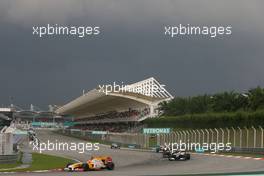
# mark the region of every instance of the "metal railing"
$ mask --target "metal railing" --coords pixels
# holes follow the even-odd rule
[[[198,143],[202,145],[204,143],[229,143],[233,150],[246,150],[250,149],[251,151],[256,149],[256,151],[264,151],[264,130],[262,126],[257,127],[251,126],[253,127],[245,127],[217,128],[204,129],[186,130],[177,130],[169,134],[161,134],[157,135],[157,144],[162,145],[165,143],[179,143],[180,141],[186,143]]]

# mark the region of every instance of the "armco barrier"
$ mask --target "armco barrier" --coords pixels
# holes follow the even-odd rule
[[[1,164],[6,163],[16,163],[18,160],[19,155],[17,154],[13,154],[15,155],[0,155],[0,163],[3,163]]]

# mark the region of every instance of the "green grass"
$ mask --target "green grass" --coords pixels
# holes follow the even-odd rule
[[[3,169],[9,169],[17,167],[21,165],[22,163],[22,157],[23,153],[21,151],[19,154],[18,161],[16,163],[12,163],[0,164],[0,170]]]
[[[13,169],[3,171],[5,172],[10,172],[14,171],[19,172],[29,171],[44,170],[49,170],[53,169],[64,168],[68,162],[69,163],[75,162],[70,159],[65,158],[61,157],[53,156],[44,154],[34,153],[33,152],[32,157],[33,160],[31,166],[27,168],[19,169]]]
[[[21,165],[21,163],[0,164],[0,170],[2,169],[11,169],[12,168],[18,167],[19,165]],[[1,171],[0,171],[1,172]]]

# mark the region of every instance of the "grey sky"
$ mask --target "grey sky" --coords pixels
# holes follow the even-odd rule
[[[0,5],[0,80],[1,84],[0,93],[0,104],[9,104],[9,97],[13,96],[13,103],[25,107],[32,103],[42,108],[49,104],[63,104],[80,95],[83,89],[89,90],[100,84],[118,82],[132,83],[153,76],[163,83],[172,94],[178,96],[185,96],[229,90],[243,91],[259,85],[264,87],[264,47],[264,25],[263,21],[264,11],[264,2],[253,0],[249,1],[237,0],[216,1],[206,0],[122,0],[88,0],[84,1],[78,0],[1,0]],[[41,25],[46,25],[47,23],[65,25],[94,25],[102,27],[100,36],[82,39],[71,37],[38,38],[32,35],[32,26]],[[198,37],[192,36],[172,39],[164,36],[164,25],[176,25],[180,24],[203,25],[232,25],[232,35],[223,38],[211,39],[207,37]]]

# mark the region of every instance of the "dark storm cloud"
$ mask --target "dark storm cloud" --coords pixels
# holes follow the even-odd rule
[[[62,104],[80,95],[83,89],[89,90],[100,84],[116,81],[129,83],[153,76],[167,85],[167,89],[177,96],[184,96],[228,90],[235,90],[242,91],[258,85],[264,86],[263,76],[264,54],[264,25],[261,21],[264,14],[262,1],[212,1],[208,0],[188,1],[128,0],[96,0],[84,1],[60,0],[54,1],[48,0],[42,1],[24,0],[11,1],[0,1],[0,79],[1,85],[0,104],[8,104],[11,95],[15,104],[25,106],[31,103],[44,107],[49,104]],[[215,39],[190,36],[181,38],[168,38],[163,35],[163,25],[177,25],[181,23],[196,25],[232,25],[232,35],[227,37]],[[66,25],[97,25],[101,27],[101,32],[100,36],[82,39],[71,37],[52,37],[40,39],[32,35],[32,26],[39,25],[46,25],[47,23]]]

